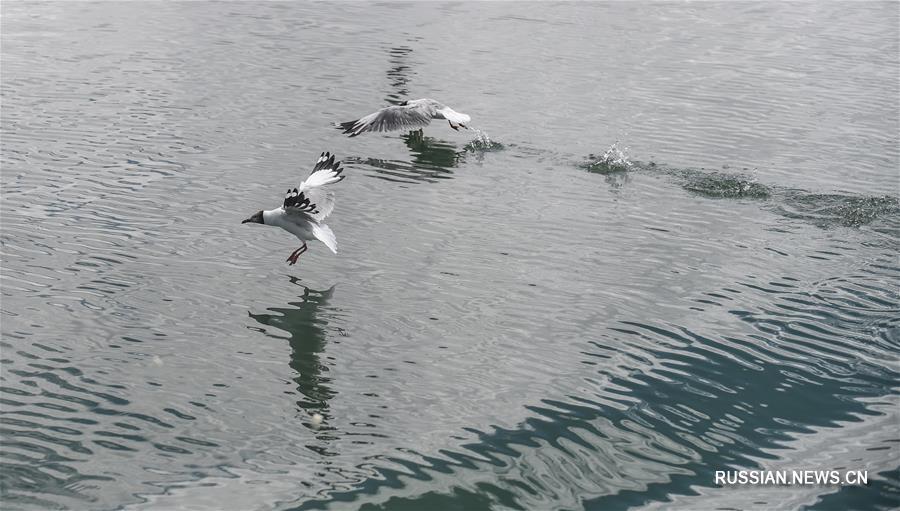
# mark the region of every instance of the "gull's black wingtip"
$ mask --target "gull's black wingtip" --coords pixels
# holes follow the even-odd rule
[[[343,130],[343,134],[348,134],[352,137],[358,135],[358,133],[353,133],[358,123],[358,120],[349,121],[340,123],[336,128]]]

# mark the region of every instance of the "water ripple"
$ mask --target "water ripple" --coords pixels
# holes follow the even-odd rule
[[[453,508],[556,509],[762,507],[850,508],[861,498],[890,509],[898,479],[897,386],[900,339],[897,170],[897,9],[873,2],[848,10],[837,4],[700,4],[687,9],[651,4],[556,5],[445,5],[438,23],[427,5],[228,4],[63,4],[4,5],[3,31],[0,277],[2,336],[0,343],[0,499],[21,509],[302,509]],[[294,242],[277,231],[240,225],[248,213],[276,204],[284,187],[303,178],[319,150],[341,154],[348,169],[330,222],[340,241],[337,257],[316,244],[296,268],[282,265]],[[455,132],[438,123],[421,131],[346,138],[328,126],[370,108],[428,94],[471,113],[479,129]],[[870,470],[869,487],[788,489],[718,488],[711,471],[728,468],[846,468]]]

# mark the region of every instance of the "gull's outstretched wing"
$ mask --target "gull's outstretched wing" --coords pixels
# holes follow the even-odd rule
[[[344,134],[348,134],[353,137],[365,132],[378,132],[418,128],[426,126],[431,122],[432,113],[426,105],[408,105],[404,106],[397,105],[387,107],[354,121],[339,123]]]
[[[326,152],[321,154],[309,177],[298,187],[288,191],[283,202],[283,208],[287,213],[304,216],[316,222],[320,222],[330,215],[334,208],[334,193],[321,189],[325,185],[335,183],[343,180],[345,176],[340,175],[343,170],[340,166],[340,162],[335,162],[334,156]]]
[[[308,190],[341,181],[346,177],[340,175],[343,170],[340,166],[341,162],[335,162],[335,157],[328,152],[323,152],[320,156],[310,175],[299,187],[300,191]]]

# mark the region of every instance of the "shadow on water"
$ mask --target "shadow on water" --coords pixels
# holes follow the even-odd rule
[[[334,293],[334,286],[324,291],[315,290],[303,285],[297,277],[291,277],[289,281],[303,290],[299,301],[289,302],[289,307],[272,307],[267,309],[268,313],[256,314],[248,312],[249,316],[262,325],[276,328],[289,334],[288,340],[292,350],[289,365],[297,374],[293,381],[297,384],[297,390],[305,397],[297,402],[298,407],[307,413],[317,412],[326,415],[329,400],[336,394],[330,387],[331,378],[324,375],[329,371],[327,363],[322,360],[328,337],[329,326],[328,315],[323,312]],[[263,328],[262,332],[271,337],[284,340],[283,336],[270,332]]]

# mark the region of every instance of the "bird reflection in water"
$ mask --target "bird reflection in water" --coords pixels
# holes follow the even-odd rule
[[[325,348],[329,337],[335,333],[342,334],[342,329],[329,325],[330,321],[328,303],[334,292],[334,286],[324,291],[315,290],[303,285],[297,277],[291,277],[291,283],[303,289],[298,301],[288,303],[288,307],[269,307],[266,313],[259,314],[249,313],[249,316],[262,325],[272,327],[289,334],[289,344],[292,350],[289,365],[298,374],[293,380],[297,385],[297,389],[303,398],[297,402],[297,407],[310,417],[309,424],[315,426],[314,414],[320,414],[327,422],[328,416],[328,402],[337,394],[331,387],[331,378],[327,377],[329,363],[323,360]],[[282,339],[286,338],[278,332],[261,328],[262,332],[271,337]]]
[[[459,150],[453,143],[426,136],[424,135],[423,130],[419,129],[411,132],[401,137],[410,150],[413,163],[423,166],[448,169],[458,166],[465,152]]]
[[[388,103],[395,105],[402,103],[407,97],[410,92],[407,85],[410,80],[409,74],[415,75],[411,68],[408,58],[414,49],[404,45],[393,47],[388,50],[388,61],[390,66],[387,72],[387,76],[390,83],[391,92],[387,95],[386,99]]]
[[[371,177],[397,182],[409,183],[432,182],[442,179],[451,179],[453,174],[452,168],[458,167],[465,157],[466,151],[460,150],[452,143],[424,135],[421,130],[414,130],[400,137],[410,150],[410,161],[352,157],[345,158],[346,163],[360,165],[363,170],[370,173]]]

